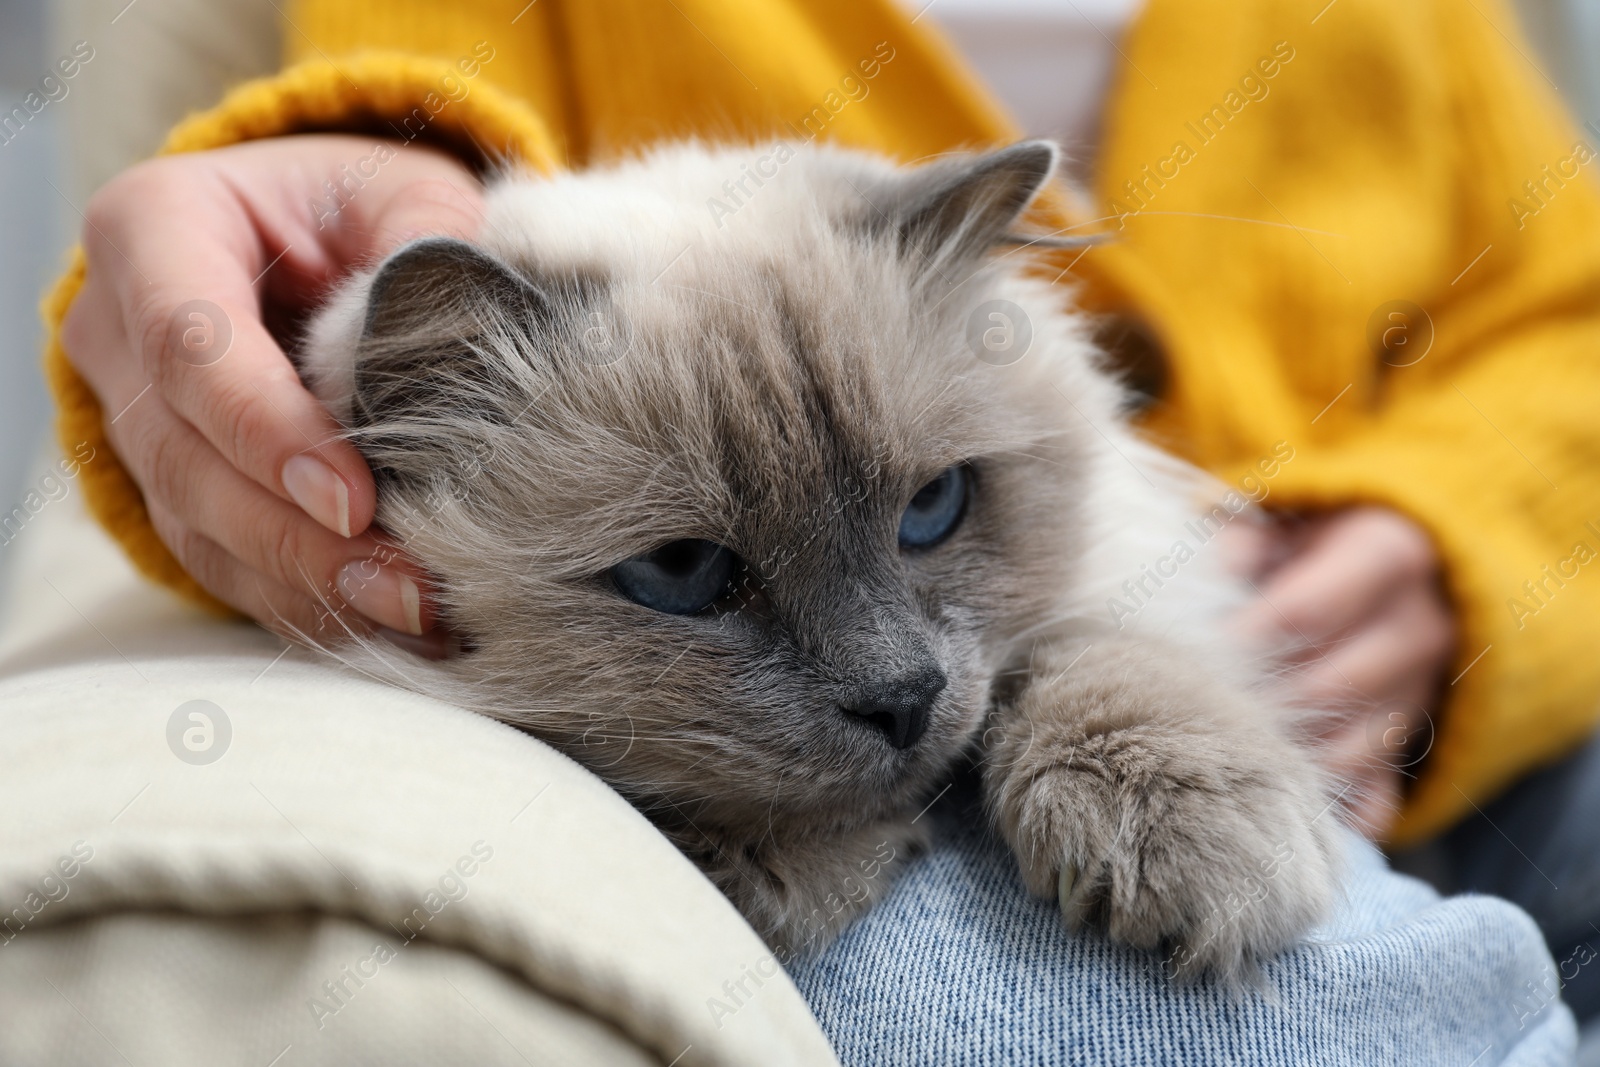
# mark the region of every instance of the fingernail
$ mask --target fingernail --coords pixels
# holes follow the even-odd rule
[[[351,537],[348,485],[332,467],[307,454],[292,456],[285,464],[280,475],[285,489],[293,501],[317,522],[345,537]]]
[[[460,641],[447,631],[437,628],[420,636],[411,635],[386,627],[381,626],[375,631],[377,635],[395,646],[432,661],[446,659],[458,654],[461,650]]]
[[[420,589],[412,578],[397,568],[381,565],[369,559],[353,561],[341,568],[336,579],[336,586],[341,596],[360,613],[382,624],[415,636],[423,634]]]

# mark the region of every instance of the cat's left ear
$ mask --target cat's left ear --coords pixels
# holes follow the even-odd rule
[[[442,413],[469,411],[488,418],[507,401],[511,383],[529,371],[519,346],[488,342],[494,335],[534,342],[547,332],[555,313],[550,297],[523,275],[485,250],[453,238],[425,238],[400,248],[383,263],[370,283],[354,369],[353,414],[357,425],[395,418],[438,419]]]
[[[1033,243],[1059,247],[1089,243],[1090,238],[1032,237],[1015,233],[1012,228],[1052,175],[1059,159],[1059,149],[1049,141],[1026,141],[988,154],[940,160],[903,174],[886,197],[870,196],[873,217],[868,226],[876,231],[892,230],[906,251],[917,254],[932,267],[968,265],[999,245]]]

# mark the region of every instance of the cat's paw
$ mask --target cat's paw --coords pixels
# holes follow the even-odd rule
[[[1163,718],[1112,715],[1061,723],[1037,716],[994,753],[986,773],[989,802],[1031,893],[1056,900],[1069,927],[1085,923],[1101,926],[1117,941],[1164,953],[1168,977],[1190,977],[1209,972],[1231,982],[1252,975],[1260,961],[1288,947],[1327,914],[1336,886],[1335,815],[1304,753],[1273,733],[1246,729],[1240,721],[1190,716]]]

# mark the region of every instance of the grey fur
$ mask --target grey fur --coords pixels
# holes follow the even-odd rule
[[[415,243],[345,286],[311,331],[303,373],[348,426],[380,476],[380,522],[437,576],[444,617],[470,641],[469,653],[435,665],[378,647],[342,651],[423,690],[525,728],[594,769],[674,839],[774,945],[796,947],[828,938],[887,885],[883,862],[919,847],[914,816],[967,756],[982,759],[988,802],[1031,891],[1054,895],[1063,870],[1079,874],[1062,906],[1135,945],[1173,947],[1177,970],[1237,974],[1291,942],[1326,911],[1335,884],[1332,828],[1320,779],[1249,653],[1215,636],[1230,586],[1206,563],[1172,600],[1186,620],[1155,637],[1115,630],[1098,606],[1146,545],[1201,505],[1204,482],[1137,441],[1119,414],[1123,398],[1055,287],[1028,277],[1022,255],[997,253],[1056,162],[1052,146],[1036,143],[907,171],[835,148],[667,149],[607,171],[498,184],[481,249],[441,240]],[[685,536],[727,544],[751,565],[737,598],[701,616],[660,615],[620,597],[603,576],[612,564]],[[902,751],[840,708],[860,689],[932,658],[948,678],[921,743]],[[899,515],[918,488],[956,462],[971,462],[976,484],[964,524],[941,546],[908,553],[895,540]],[[1034,336],[1027,356],[1003,368],[975,357],[971,320],[997,298],[1024,310]],[[725,181],[755,167],[763,176],[731,212],[706,211]]]

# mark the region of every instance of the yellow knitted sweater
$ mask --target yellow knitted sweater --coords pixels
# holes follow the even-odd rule
[[[1375,501],[1402,510],[1433,533],[1459,614],[1462,639],[1433,745],[1394,836],[1402,843],[1428,836],[1593,729],[1600,692],[1600,578],[1585,565],[1600,549],[1600,206],[1589,165],[1595,154],[1566,118],[1499,0],[1152,0],[1124,42],[1094,188],[1094,215],[1116,216],[1122,239],[1069,261],[1087,306],[1133,312],[1149,326],[1167,357],[1167,387],[1145,425],[1152,436],[1230,481],[1293,449],[1267,482],[1269,506],[1323,507]],[[481,158],[517,157],[541,168],[580,166],[662,137],[826,139],[875,148],[909,161],[959,147],[1003,144],[1017,133],[929,26],[883,0],[296,0],[285,5],[289,67],[179,125],[164,150],[179,153],[301,130],[357,129],[434,139]],[[147,575],[206,600],[154,535],[136,485],[112,462],[83,470],[92,508]],[[109,457],[96,400],[69,366],[53,332],[47,359],[65,445],[88,441]],[[82,256],[45,303],[53,331],[83,280]]]

